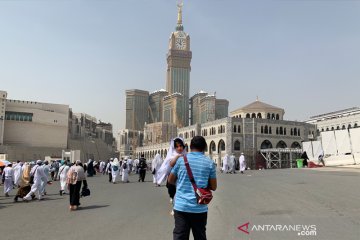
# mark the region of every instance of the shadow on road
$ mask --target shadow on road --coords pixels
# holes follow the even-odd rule
[[[90,205],[92,206],[79,207],[78,210],[88,210],[107,207],[111,206],[109,205]]]

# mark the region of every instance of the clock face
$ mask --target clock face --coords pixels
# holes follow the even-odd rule
[[[181,38],[177,38],[175,41],[175,45],[176,49],[183,50],[186,48],[186,40]]]

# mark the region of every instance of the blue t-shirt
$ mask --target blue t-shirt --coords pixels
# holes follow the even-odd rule
[[[174,210],[191,213],[202,213],[208,211],[208,205],[201,205],[197,203],[196,197],[185,166],[184,160],[181,156],[177,161],[171,172],[173,174],[177,177],[176,190]],[[208,183],[209,179],[216,179],[216,169],[213,161],[200,152],[191,152],[187,154],[187,158],[195,180],[196,184],[198,188],[204,188],[208,187]]]

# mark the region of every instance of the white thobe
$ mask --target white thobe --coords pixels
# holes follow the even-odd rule
[[[34,184],[32,184],[30,192],[24,197],[24,200],[31,200],[31,195],[35,193],[39,194],[38,195],[38,199],[40,200],[42,196],[41,195],[41,191],[42,179],[46,179],[47,178],[42,167],[38,165],[37,165],[33,167],[30,173],[30,176],[34,176]]]
[[[99,166],[99,170],[101,174],[103,171],[105,166],[105,162],[101,161],[100,165]]]
[[[161,167],[162,163],[161,159],[158,159],[154,158],[152,162],[152,171],[156,170],[155,171],[155,174],[153,174],[153,183],[157,184],[157,174],[159,170]]]
[[[5,194],[10,192],[13,188],[14,171],[13,168],[9,167],[5,167],[4,170],[3,175],[5,176],[4,187],[4,192]]]
[[[129,165],[130,164],[124,163],[123,163],[121,168],[122,172],[122,182],[128,182]],[[126,168],[123,167],[126,165]]]
[[[14,168],[14,182],[15,186],[18,186],[22,175],[22,166],[19,164],[17,164]]]
[[[112,163],[110,167],[111,168],[112,180],[113,184],[114,183],[118,181],[118,179],[120,172],[120,168],[118,165],[118,170],[115,171],[113,168],[113,167]]]
[[[227,173],[228,171],[229,166],[228,163],[229,165],[228,160],[228,156],[225,156],[223,159],[223,166],[222,171]]]
[[[41,192],[43,195],[46,191],[46,187],[48,180],[49,182],[50,176],[50,166],[48,165],[45,165],[41,166],[41,167],[45,175],[46,176],[42,179]]]
[[[64,165],[59,168],[59,174],[60,186],[62,191],[65,191],[66,187],[66,184],[67,174],[70,168],[69,166],[65,165]]]
[[[240,170],[241,172],[245,171],[246,165],[245,159],[244,155],[241,155],[239,159],[240,166]]]

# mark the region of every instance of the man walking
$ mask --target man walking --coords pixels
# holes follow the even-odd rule
[[[177,185],[175,199],[174,211],[175,227],[173,231],[173,240],[189,240],[190,230],[191,229],[195,240],[206,240],[206,230],[208,206],[198,204],[197,199],[186,169],[183,157],[180,157],[177,161],[170,174],[168,179],[169,183]],[[191,141],[190,147],[192,151],[186,155],[196,184],[198,188],[205,188],[209,187],[211,190],[215,191],[217,187],[216,173],[216,169],[213,161],[204,155],[204,152],[206,148],[206,140],[201,136],[195,136]]]
[[[143,154],[142,154],[140,159],[139,160],[139,180],[137,181],[141,182],[140,181],[144,182],[146,174],[147,166],[146,159],[145,159]]]
[[[14,171],[12,167],[12,165],[10,162],[4,169],[2,177],[4,185],[4,189],[5,197],[9,197],[9,193],[13,188],[14,175]]]

